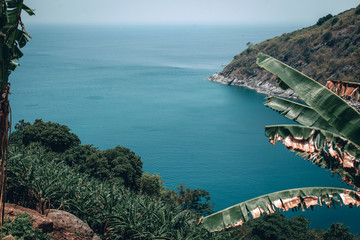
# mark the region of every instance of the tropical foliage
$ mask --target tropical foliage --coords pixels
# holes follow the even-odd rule
[[[0,6],[1,15],[0,20],[1,39],[0,44],[0,48],[2,52],[0,59],[1,68],[0,69],[0,89],[3,93],[8,87],[8,78],[10,74],[19,64],[14,61],[22,57],[23,55],[20,48],[24,47],[31,38],[27,32],[21,19],[22,9],[30,15],[34,15],[33,11],[23,3],[23,0],[2,0]]]
[[[142,195],[121,185],[107,181],[102,181],[85,173],[81,173],[78,166],[69,167],[61,158],[56,158],[39,144],[31,144],[26,148],[19,146],[11,146],[9,163],[8,182],[9,187],[7,192],[9,201],[25,207],[36,209],[40,212],[44,212],[49,208],[59,208],[71,212],[89,224],[96,233],[109,239],[209,239],[213,236],[201,226],[196,226],[199,216],[195,211],[181,208],[182,206],[174,202],[170,203],[163,201],[161,197]]]
[[[10,108],[8,97],[10,90],[10,84],[8,80],[10,74],[19,64],[15,61],[23,56],[20,48],[24,47],[29,39],[31,39],[24,26],[21,20],[21,14],[22,10],[26,11],[29,15],[34,15],[33,11],[25,5],[23,4],[23,0],[1,0],[0,3],[0,214],[1,228],[2,228],[4,216],[3,215],[3,203],[5,198],[4,194],[5,192],[6,180],[7,151],[9,136],[9,131],[11,128],[9,120]]]
[[[82,166],[73,165],[69,166],[62,156],[66,153],[59,154],[51,152],[39,143],[34,142],[26,147],[19,145],[12,144],[9,149],[10,153],[9,163],[7,196],[10,202],[42,212],[50,208],[58,208],[72,213],[89,224],[92,229],[103,239],[227,239],[237,239],[241,237],[245,239],[252,239],[264,233],[260,232],[261,226],[269,226],[264,229],[266,235],[273,235],[283,230],[282,236],[286,236],[290,239],[295,239],[300,231],[305,236],[315,234],[309,227],[305,218],[296,218],[288,220],[283,217],[275,215],[271,218],[261,218],[257,222],[250,221],[237,230],[212,233],[208,232],[202,225],[197,224],[202,214],[212,210],[212,206],[208,192],[197,189],[193,190],[181,184],[176,191],[164,189],[163,182],[158,174],[143,173],[140,182],[140,192],[135,191],[107,180],[101,180],[81,171]],[[316,231],[316,239],[322,239],[323,231]],[[153,183],[146,187],[144,181],[149,180]],[[275,223],[279,224],[272,228],[268,225]],[[199,197],[206,196],[207,201]],[[346,227],[343,234],[348,234]],[[89,150],[89,145],[84,148]],[[34,234],[30,230],[28,234]],[[149,192],[144,191],[146,188]]]
[[[359,176],[360,144],[360,114],[342,99],[328,89],[312,79],[281,62],[265,54],[259,54],[257,64],[276,75],[280,84],[284,88],[291,88],[303,99],[306,105],[275,97],[269,98],[265,105],[277,111],[286,117],[303,125],[278,125],[265,127],[266,134],[272,144],[281,141],[287,148],[297,152],[302,157],[324,168],[330,169],[333,173],[337,173],[344,181],[359,191],[360,185]],[[280,210],[286,211],[290,209],[307,209],[317,205],[323,205],[330,206],[340,202],[351,207],[360,205],[360,192],[339,188],[313,187],[287,190],[264,195],[241,203],[211,215],[204,218],[203,224],[209,231],[218,231],[228,228],[242,225],[251,219]]]
[[[72,136],[69,132],[69,128],[63,125],[37,120],[33,125],[21,120],[11,136],[9,167],[7,201],[31,208],[43,213],[50,208],[60,208],[76,215],[89,224],[97,234],[115,239],[131,239],[137,237],[141,239],[152,239],[160,236],[172,238],[185,238],[189,235],[191,239],[212,238],[210,234],[200,226],[195,226],[200,216],[212,210],[209,193],[200,189],[191,189],[182,185],[176,190],[168,190],[163,186],[164,182],[159,174],[142,173],[142,161],[134,152],[124,147],[118,147],[101,151],[90,145],[76,145],[63,152],[55,151],[48,145],[34,137],[25,145],[23,140],[24,134],[28,132],[35,137],[41,130],[46,136],[56,134],[60,142],[64,142]],[[79,139],[76,135],[70,139]],[[52,134],[51,130],[59,130]]]
[[[255,198],[219,214],[211,215],[204,220],[202,225],[197,225],[201,214],[210,214],[213,208],[208,191],[198,189],[193,190],[181,184],[177,191],[164,189],[162,178],[156,174],[142,174],[142,160],[133,152],[126,148],[118,146],[113,149],[101,151],[90,145],[80,145],[80,139],[65,126],[57,123],[44,122],[40,119],[32,124],[22,121],[15,126],[16,131],[11,137],[14,144],[10,146],[7,196],[9,201],[45,213],[48,208],[57,208],[71,212],[85,221],[104,239],[228,239],[235,238],[239,232],[224,231],[220,233],[211,233],[204,228],[217,230],[234,225],[239,225],[266,212],[273,212],[277,209],[306,208],[323,203],[330,205],[340,201],[349,205],[359,205],[359,193],[350,190],[330,188],[312,188],[288,190]],[[358,187],[358,145],[355,128],[337,126],[335,121],[331,121],[331,117],[324,115],[310,104],[308,114],[313,116],[317,114],[322,116],[310,126],[303,122],[309,122],[313,117],[302,115],[293,119],[309,127],[316,127],[316,133],[289,127],[279,128],[267,128],[267,134],[272,142],[281,139],[285,140],[290,136],[290,147],[310,156],[298,142],[300,134],[303,141],[316,142],[313,146],[312,158],[319,165],[333,169],[350,184]],[[8,145],[8,121],[9,105],[7,96],[9,91],[8,77],[18,64],[14,61],[23,56],[20,50],[30,38],[21,20],[20,14],[22,10],[33,16],[33,11],[24,4],[22,0],[2,0],[0,6],[0,48],[2,52],[0,59],[0,78],[1,102],[0,116],[1,132],[1,172],[2,182],[1,191],[4,190],[5,149]],[[258,239],[276,239],[282,235],[309,238],[314,237],[321,238],[308,228],[308,221],[301,217],[286,221],[283,215],[277,214],[250,223],[246,223],[241,231],[248,231],[246,237]],[[32,229],[30,216],[19,216],[12,222],[8,221],[4,226],[4,232],[13,234],[20,239],[45,239],[49,237]],[[335,225],[323,236],[347,236],[347,229],[340,225]],[[294,106],[281,110],[286,104],[281,104],[282,99],[278,99],[279,111],[288,114]],[[344,111],[336,114],[343,116],[345,111],[351,122],[355,115],[344,106]],[[283,222],[282,229],[272,229],[273,222]],[[272,99],[268,101],[269,106],[277,100]],[[216,223],[219,218],[223,225]],[[319,128],[327,123],[327,127]],[[285,85],[292,86],[287,81]]]

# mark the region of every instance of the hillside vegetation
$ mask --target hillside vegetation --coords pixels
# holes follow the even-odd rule
[[[329,15],[323,17],[313,26],[289,33],[267,40],[255,45],[248,43],[248,48],[241,53],[235,56],[233,61],[219,74],[227,78],[246,80],[254,77],[260,80],[266,80],[275,81],[274,77],[271,78],[271,74],[259,68],[256,64],[256,56],[260,52],[270,55],[284,62],[323,84],[330,80],[338,80],[352,82],[360,82],[360,6],[346,11],[335,16]]]
[[[215,233],[208,232],[202,225],[198,225],[199,219],[203,216],[212,213],[213,206],[208,192],[201,189],[191,189],[181,184],[176,190],[166,190],[159,174],[143,173],[141,158],[127,148],[118,146],[112,149],[100,150],[90,145],[81,145],[78,136],[72,133],[67,126],[38,119],[32,124],[22,120],[16,126],[16,131],[12,133],[9,151],[7,201],[18,205],[36,210],[40,213],[46,213],[47,209],[60,209],[72,213],[87,223],[101,239],[140,239],[144,240],[157,239],[212,239],[216,240],[235,239],[327,239],[326,234],[334,235],[334,228],[340,236],[350,236],[345,239],[353,239],[353,235],[349,233],[349,229],[341,224],[332,224],[328,230],[310,229],[310,221],[301,216],[288,219],[280,213],[252,221],[237,229],[232,229]],[[18,239],[48,239],[41,232],[33,231],[24,222],[29,221],[29,216],[21,216],[15,221],[6,223],[5,234],[11,234]],[[51,138],[58,141],[46,141]],[[57,239],[50,234],[51,239]],[[22,236],[32,236],[26,238]]]

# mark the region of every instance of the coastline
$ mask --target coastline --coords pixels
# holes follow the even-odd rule
[[[254,90],[258,93],[264,94],[268,96],[273,96],[287,98],[297,100],[301,100],[297,94],[291,89],[284,90],[279,87],[273,79],[266,79],[257,77],[257,76],[245,79],[240,80],[237,78],[232,79],[224,76],[220,73],[215,73],[207,78],[208,81],[216,82],[225,85],[229,85],[234,86],[243,87]],[[344,100],[358,111],[360,111],[360,103],[358,102]]]
[[[219,73],[215,73],[207,78],[207,80],[220,83],[224,85],[229,85],[234,86],[243,87],[254,90],[258,93],[264,94],[270,96],[276,96],[285,98],[289,98],[297,100],[301,100],[300,99],[296,93],[291,89],[284,90],[280,88],[280,87],[276,85],[275,81],[263,80],[255,76],[247,79],[239,79],[237,78],[231,79],[224,76]]]

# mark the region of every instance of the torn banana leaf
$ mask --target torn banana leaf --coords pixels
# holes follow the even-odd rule
[[[308,188],[302,188],[286,190],[272,193],[258,197],[252,199],[238,204],[218,212],[203,218],[201,222],[206,229],[211,232],[218,231],[228,228],[239,226],[248,221],[259,217],[265,214],[270,214],[278,210],[288,211],[290,208],[295,210],[312,208],[317,205],[322,206],[324,204],[329,207],[332,205],[337,204],[349,205],[351,207],[360,205],[360,194],[354,191],[341,188],[315,187]]]
[[[22,1],[7,1],[8,8],[7,9],[7,22],[3,30],[6,35],[6,42],[11,46],[13,45],[17,34],[18,25],[20,24],[20,16],[22,9]]]
[[[360,148],[348,140],[331,132],[319,129],[297,125],[276,125],[274,126],[266,126],[265,129],[266,135],[269,139],[271,144],[275,144],[277,141],[281,141],[287,148],[297,152],[302,157],[310,161],[314,164],[331,170],[334,174],[336,173],[341,177],[343,181],[360,191],[360,173],[359,169],[360,165]]]
[[[257,64],[276,75],[279,78],[304,100],[304,102],[314,109],[323,118],[343,136],[359,146],[360,146],[360,114],[342,99],[327,88],[305,75],[276,59],[264,54],[259,54],[257,60]]]
[[[2,13],[5,16],[1,35],[2,34],[6,40],[0,43],[0,49],[2,49],[2,54],[0,54],[0,62],[4,63],[3,69],[0,69],[0,91],[3,92],[7,88],[8,84],[8,78],[11,72],[15,70],[16,65],[12,60],[21,58],[23,55],[19,48],[24,47],[31,38],[27,32],[21,20],[21,14],[22,10],[26,11],[30,15],[34,15],[33,11],[23,4],[23,0],[7,0],[2,3],[6,4],[1,4],[0,9]],[[19,29],[19,25],[21,26],[21,30]]]
[[[321,129],[339,134],[337,130],[327,123],[327,121],[320,116],[315,110],[308,106],[288,100],[283,98],[277,97],[269,97],[265,105],[266,106],[278,112],[285,117],[303,125],[310,127],[320,128]]]

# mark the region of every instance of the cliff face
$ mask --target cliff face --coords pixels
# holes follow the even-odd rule
[[[285,92],[276,85],[275,76],[268,72],[259,68],[256,64],[256,57],[259,52],[265,53],[278,59],[309,76],[322,84],[330,80],[334,80],[348,82],[360,82],[360,4],[357,8],[351,9],[335,16],[329,15],[319,19],[318,23],[313,26],[267,40],[252,46],[235,56],[231,63],[225,67],[223,71],[215,74],[208,78],[208,80],[230,85],[241,86],[247,87],[266,94],[294,98],[298,97],[289,90]]]

